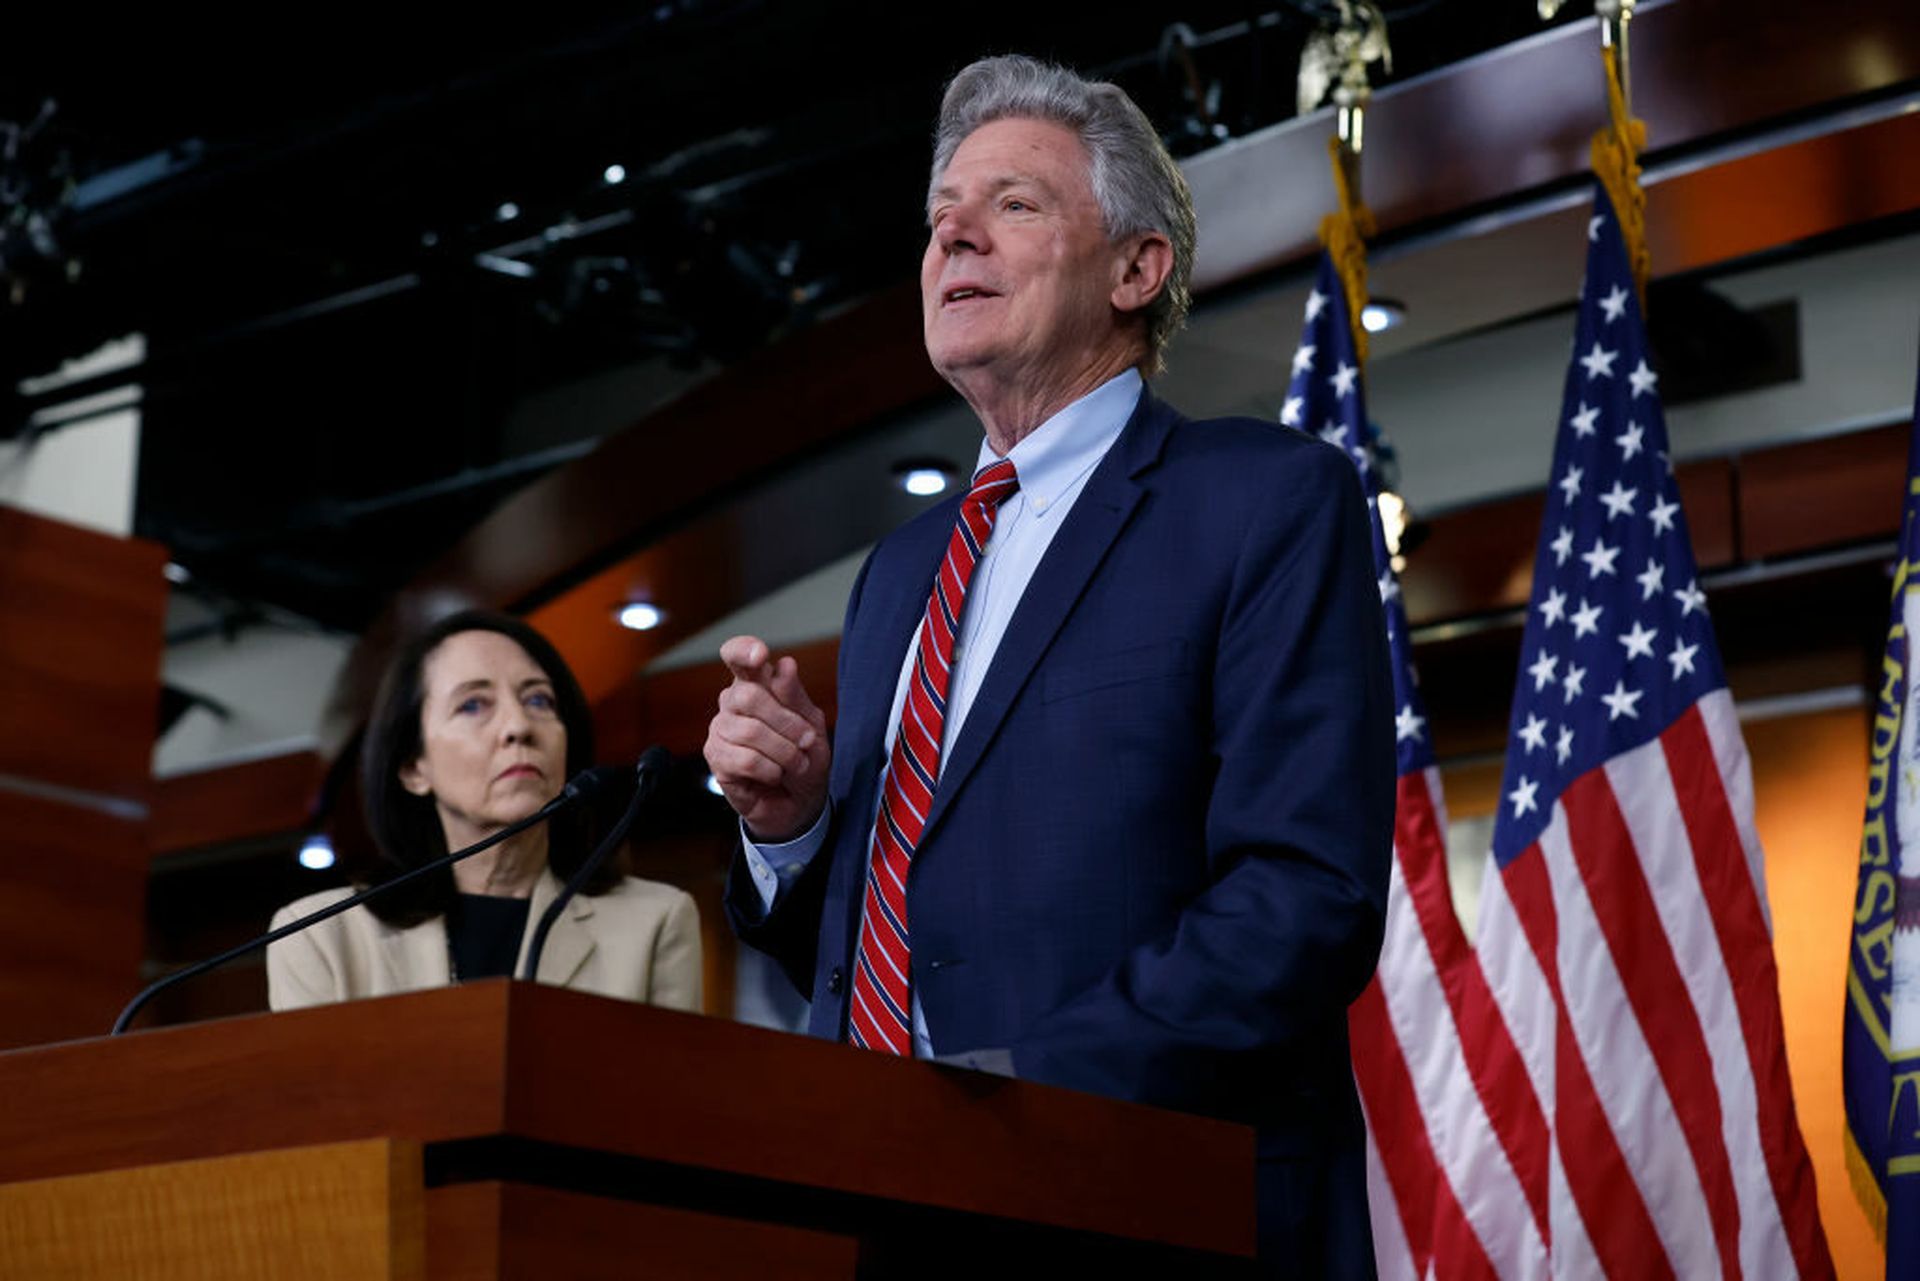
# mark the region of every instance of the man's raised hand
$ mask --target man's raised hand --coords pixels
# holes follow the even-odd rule
[[[720,695],[703,753],[717,784],[756,842],[775,845],[805,834],[825,808],[830,759],[825,716],[804,691],[792,656],[775,659],[767,645],[755,636],[735,636],[723,644],[719,653],[733,678]]]

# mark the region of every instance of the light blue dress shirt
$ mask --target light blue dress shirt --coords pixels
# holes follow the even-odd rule
[[[1001,505],[991,535],[969,585],[952,662],[941,754],[944,763],[987,673],[993,657],[1034,572],[1095,467],[1113,445],[1135,409],[1144,387],[1138,371],[1130,368],[1057,413],[1016,444],[1009,453],[1021,485],[1017,493]],[[741,828],[747,866],[766,910],[771,911],[784,888],[792,883],[824,844],[831,816],[829,808],[806,834],[780,845],[755,845]],[[919,632],[903,657],[888,723],[886,746],[890,750],[902,713]],[[929,1059],[935,1052],[916,989],[911,1000],[914,1056]],[[999,458],[983,438],[975,472]]]

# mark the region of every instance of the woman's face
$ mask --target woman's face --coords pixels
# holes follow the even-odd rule
[[[533,813],[559,793],[565,781],[567,734],[549,677],[515,640],[494,631],[456,632],[428,654],[422,669],[421,755],[400,770],[400,781],[412,794],[434,797],[451,849],[473,841]]]

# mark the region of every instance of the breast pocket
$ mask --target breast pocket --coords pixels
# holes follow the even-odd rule
[[[1042,701],[1051,703],[1100,691],[1109,691],[1146,682],[1174,680],[1192,671],[1192,652],[1186,641],[1176,639],[1131,647],[1068,662],[1051,662],[1043,673]]]

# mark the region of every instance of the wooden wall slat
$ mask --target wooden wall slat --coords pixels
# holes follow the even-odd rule
[[[167,586],[163,573],[167,552],[155,543],[119,538],[0,506],[0,773],[145,803],[148,793],[157,716]]]
[[[1747,558],[1760,559],[1899,533],[1907,448],[1911,429],[1904,423],[1878,429],[1781,447],[1744,457],[1740,461],[1740,503],[1743,550]]]
[[[307,822],[326,771],[326,764],[316,752],[302,751],[164,778],[154,785],[149,846],[156,853],[203,847],[235,839],[295,830]]]
[[[143,945],[147,858],[141,822],[10,790],[0,790],[0,959],[0,1048],[103,1033],[137,986]]]
[[[154,543],[116,537],[8,508],[0,508],[0,1023],[0,1045],[15,1046],[100,1032],[137,985],[145,928],[146,851],[144,842],[158,706],[166,604],[165,549]]]

